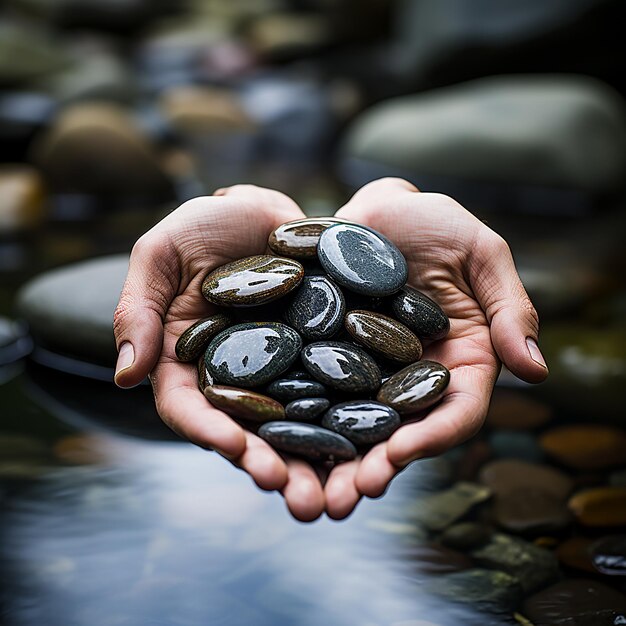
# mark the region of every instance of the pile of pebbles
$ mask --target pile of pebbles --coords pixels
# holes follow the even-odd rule
[[[268,246],[275,255],[250,256],[218,267],[204,278],[201,294],[220,311],[192,325],[180,337],[176,346],[177,359],[187,362],[198,360],[199,387],[212,405],[244,423],[276,449],[318,462],[346,462],[372,445],[389,438],[407,416],[415,416],[439,401],[451,378],[447,368],[435,361],[422,360],[422,341],[435,341],[447,336],[450,321],[440,307],[427,296],[407,285],[408,269],[404,256],[389,239],[367,227],[335,218],[308,218],[283,224],[270,234]]]

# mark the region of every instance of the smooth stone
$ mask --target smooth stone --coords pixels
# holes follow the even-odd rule
[[[299,398],[288,403],[285,407],[285,411],[286,419],[297,421],[310,421],[315,419],[327,410],[330,405],[330,401],[325,398]]]
[[[462,553],[434,542],[412,544],[405,548],[402,555],[404,559],[409,561],[412,566],[420,573],[436,576],[462,571],[470,569],[473,565],[471,559]]]
[[[592,424],[564,426],[550,430],[541,436],[539,442],[543,449],[551,456],[563,464],[576,469],[587,470],[596,470],[605,469],[616,466],[626,465],[626,431],[608,426]]]
[[[440,306],[433,300],[415,288],[405,285],[401,291],[392,298],[391,305],[394,316],[422,339],[435,340],[443,338],[448,334],[450,327],[449,319]]]
[[[266,389],[266,393],[271,396],[282,402],[289,402],[296,399],[326,396],[327,394],[326,388],[320,383],[316,381],[291,379],[284,378],[275,380],[268,385]]]
[[[491,448],[495,456],[499,458],[516,459],[532,463],[543,461],[545,454],[535,438],[532,434],[518,431],[510,431],[500,430],[491,433],[488,440]]]
[[[392,318],[382,314],[363,310],[355,310],[350,312],[345,316],[344,323],[346,329],[355,340],[366,348],[388,359],[403,363],[412,363],[419,360],[422,355],[422,345],[417,336],[404,325]]]
[[[545,425],[552,419],[552,408],[546,404],[536,400],[521,392],[510,390],[497,389],[492,397],[485,424],[493,428],[500,429],[529,431]]]
[[[353,460],[356,456],[357,452],[353,444],[343,436],[316,425],[293,422],[275,421],[262,425],[257,434],[275,448],[282,451],[302,456],[314,461],[327,461],[336,462]]]
[[[238,324],[222,331],[212,339],[205,353],[205,361],[209,372],[218,383],[246,387],[265,385],[288,369],[296,359],[302,347],[302,339],[292,328],[278,322]]]
[[[345,312],[345,299],[340,289],[327,276],[305,276],[300,286],[295,293],[284,314],[285,320],[304,337],[311,340],[329,339],[341,329]]]
[[[294,260],[267,255],[258,255],[237,260],[217,268],[207,275],[202,284],[202,293],[206,299],[214,304],[222,306],[254,306],[271,302],[285,295],[299,285],[304,275],[304,268]]]
[[[284,407],[277,401],[264,395],[244,389],[220,385],[209,385],[204,388],[204,394],[208,401],[215,407],[234,417],[257,422],[267,422],[284,419],[285,415]]]
[[[433,361],[423,360],[408,366],[393,375],[380,389],[377,396],[377,400],[392,407],[402,415],[418,412],[436,403],[442,396],[449,383],[450,375],[449,371],[442,365]]]
[[[593,527],[626,526],[626,487],[612,487],[608,486],[592,489],[588,489],[577,493],[569,499],[568,506],[580,524]]]
[[[626,576],[626,534],[604,537],[596,541],[590,546],[591,560],[596,570],[605,575],[614,576]]]
[[[492,533],[491,529],[486,525],[476,522],[462,522],[449,527],[440,535],[439,540],[445,545],[458,550],[470,550],[481,546],[485,544],[490,540]]]
[[[378,402],[366,400],[344,402],[333,406],[327,411],[322,420],[322,426],[341,434],[358,446],[377,443],[387,439],[399,427],[401,422],[399,414],[391,408]]]
[[[216,315],[200,320],[191,326],[181,334],[176,344],[175,349],[176,356],[179,361],[187,362],[195,360],[204,353],[207,345],[212,337],[233,323],[229,315],[221,314]]]
[[[317,250],[320,262],[326,271],[337,283],[355,292],[370,296],[385,296],[396,292],[405,284],[408,276],[408,268],[404,256],[392,242],[381,234],[364,226],[349,224],[338,224],[325,229],[320,236]]]
[[[33,228],[42,222],[44,215],[45,190],[42,178],[35,169],[26,165],[0,165],[0,234],[22,232]]]
[[[200,391],[204,392],[205,387],[209,386],[214,384],[214,380],[212,376],[208,371],[203,352],[197,360],[198,382],[198,386]]]
[[[317,247],[321,233],[329,227],[336,224],[346,224],[351,222],[337,218],[325,217],[314,217],[287,222],[281,225],[270,234],[268,241],[268,245],[273,252],[281,256],[304,260],[317,259]]]
[[[528,617],[535,626],[617,626],[621,624],[626,624],[626,598],[623,594],[608,586],[590,579],[567,579],[550,586],[527,598],[524,602],[522,610],[523,614]]]
[[[375,361],[365,352],[361,349],[343,342],[331,341],[310,343],[302,350],[301,359],[305,367],[313,377],[331,388],[346,392],[357,393],[372,393],[379,387],[381,378],[380,371]]]
[[[285,378],[292,380],[310,380],[311,376],[306,370],[292,370],[285,373]]]
[[[582,537],[575,536],[568,539],[556,547],[555,554],[562,565],[581,571],[590,572],[596,574],[598,573],[592,562],[590,550],[592,544],[592,540]]]

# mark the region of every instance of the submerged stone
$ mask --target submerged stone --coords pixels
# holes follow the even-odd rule
[[[373,444],[385,440],[399,427],[401,422],[399,414],[391,408],[378,402],[366,400],[359,400],[340,403],[330,408],[323,417],[322,425],[327,428],[343,435],[356,445]]]
[[[424,339],[437,340],[446,336],[450,328],[450,323],[447,316],[436,302],[418,290],[407,285],[397,294],[393,298],[391,302],[392,311],[396,317],[419,337]]]
[[[214,407],[223,411],[231,416],[256,422],[266,422],[284,419],[285,415],[284,407],[277,401],[261,394],[244,389],[219,385],[209,385],[204,388],[204,395]]]
[[[178,360],[185,362],[193,361],[199,357],[205,350],[210,339],[219,332],[229,326],[233,322],[228,315],[222,314],[215,315],[198,321],[181,334],[175,346],[175,352]]]
[[[285,413],[286,419],[297,421],[310,421],[315,419],[327,410],[330,405],[330,401],[325,398],[301,398],[289,402],[285,407]]]
[[[297,259],[310,260],[317,258],[317,246],[321,233],[329,227],[335,224],[344,224],[349,222],[338,218],[323,217],[319,218],[309,218],[292,221],[281,225],[270,234],[268,244],[271,250],[278,255]]]
[[[308,380],[288,379],[278,379],[269,384],[266,389],[266,393],[280,401],[287,402],[301,398],[307,398],[325,396],[327,392],[324,386],[320,382]]]

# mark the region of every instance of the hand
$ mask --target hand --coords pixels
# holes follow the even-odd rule
[[[380,497],[396,474],[414,460],[439,454],[469,438],[479,430],[485,418],[501,361],[519,378],[534,383],[543,381],[549,373],[536,343],[538,336],[538,317],[520,281],[508,246],[503,239],[453,200],[438,194],[420,193],[412,184],[400,179],[384,179],[365,185],[336,215],[366,225],[384,234],[396,244],[406,257],[409,267],[409,284],[435,299],[450,318],[452,328],[447,338],[425,347],[424,358],[440,362],[451,371],[451,379],[442,401],[421,421],[405,424],[386,441],[375,446],[361,459],[339,465],[332,470],[325,485],[326,505],[329,516],[340,519],[350,514],[362,495]]]
[[[265,253],[269,233],[284,222],[304,217],[298,206],[285,195],[245,184],[218,191],[213,197],[196,198],[182,205],[139,239],[132,251],[128,274],[114,318],[114,332],[119,353],[115,382],[121,387],[133,387],[149,375],[154,392],[157,410],[164,422],[180,435],[201,447],[213,449],[249,473],[259,487],[266,490],[281,490],[292,514],[300,520],[313,520],[323,512],[325,503],[322,486],[313,468],[303,461],[282,459],[266,442],[244,429],[228,416],[210,405],[198,388],[196,365],[178,362],[174,350],[177,339],[184,330],[199,319],[212,313],[212,306],[201,296],[201,284],[206,274],[217,266],[247,256]]]

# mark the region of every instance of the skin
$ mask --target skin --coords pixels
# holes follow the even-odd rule
[[[451,382],[441,403],[421,421],[404,425],[387,441],[377,445],[363,457],[334,467],[328,476],[320,476],[312,466],[301,460],[280,457],[269,445],[211,406],[198,389],[195,365],[177,362],[173,351],[177,338],[191,323],[214,312],[199,292],[203,277],[215,267],[244,256],[264,253],[269,233],[280,224],[304,216],[295,203],[279,192],[246,185],[216,191],[214,196],[195,199],[184,204],[140,238],[132,252],[128,275],[115,316],[114,329],[120,355],[115,381],[121,387],[133,387],[149,374],[159,413],[166,424],[183,437],[204,448],[213,449],[249,474],[261,489],[281,491],[292,515],[300,521],[313,521],[325,511],[332,519],[343,519],[352,513],[362,496],[380,497],[396,474],[414,460],[439,454],[474,435],[483,424],[501,361],[517,376],[529,382],[541,382],[549,373],[541,357],[528,351],[527,338],[538,339],[538,318],[516,272],[510,251],[505,241],[453,200],[442,195],[421,193],[411,184],[401,179],[383,179],[364,186],[336,215],[372,227],[396,242],[409,263],[409,283],[437,300],[451,320],[451,331],[445,339],[425,347],[423,358],[442,362],[451,370]]]

